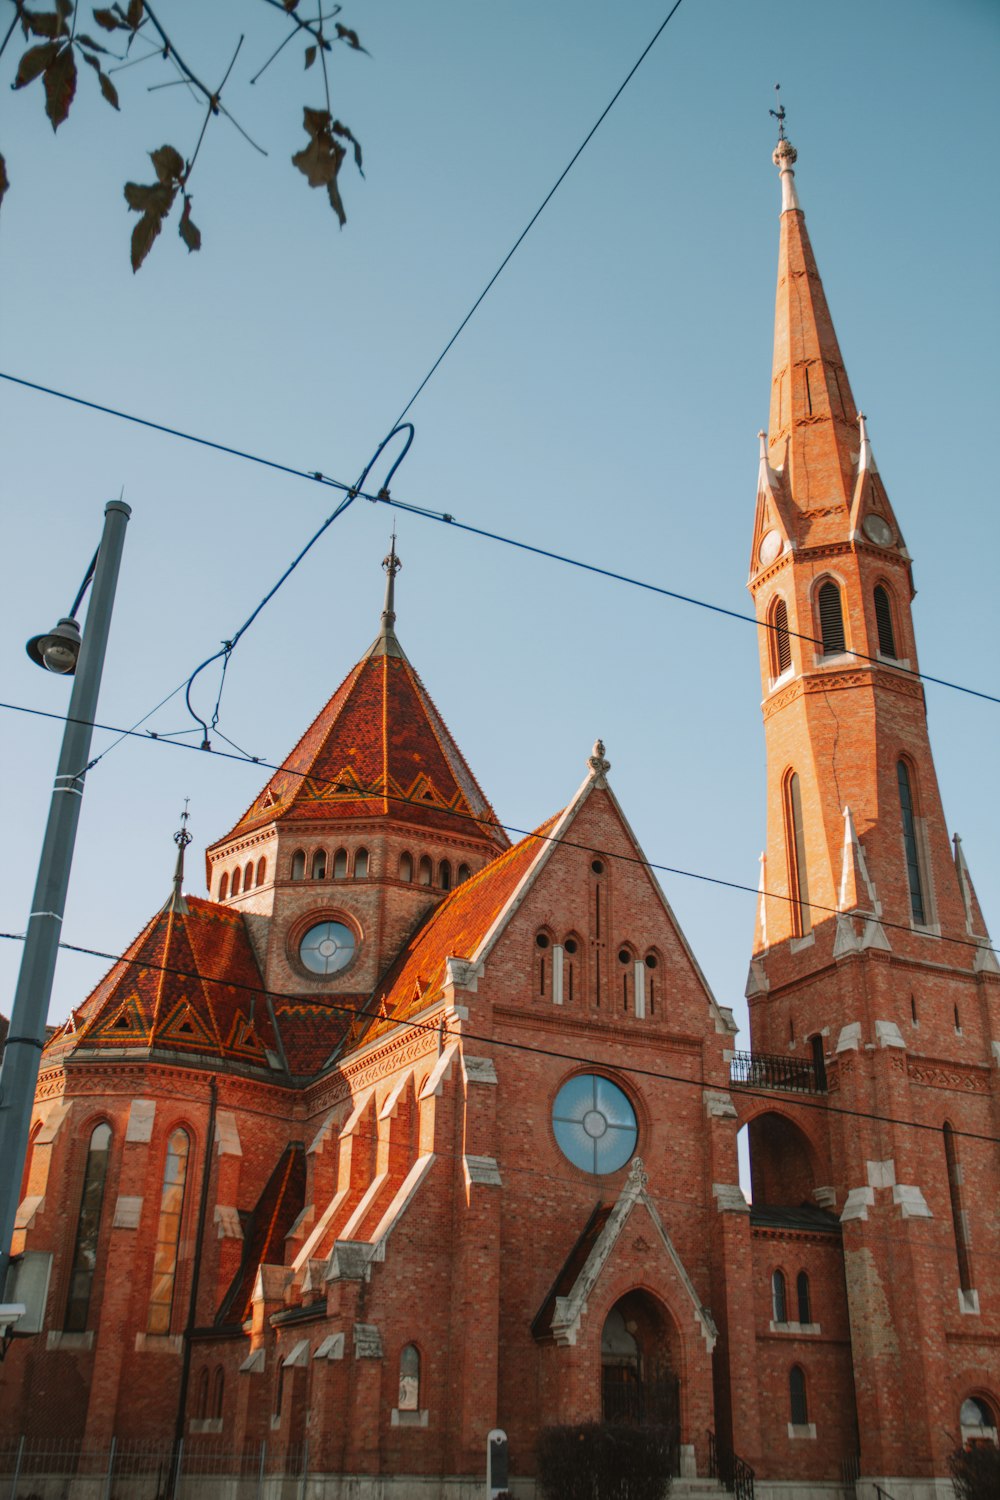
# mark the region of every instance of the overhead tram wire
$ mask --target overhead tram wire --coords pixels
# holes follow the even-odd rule
[[[357,488],[355,497],[377,504],[384,504],[416,517],[447,525],[451,528],[604,578],[775,633],[779,628],[772,623],[721,605],[531,543],[461,521],[452,513],[438,511],[394,498],[384,489],[375,495]],[[312,482],[330,486],[349,496],[353,486],[323,473],[295,467],[176,429],[0,371],[0,379],[187,441]],[[913,679],[927,682],[991,703],[1000,704],[1000,696],[868,654],[848,647],[845,654]],[[821,638],[788,628],[779,632],[790,639],[821,646]]]
[[[130,959],[127,954],[117,954],[60,941],[59,948],[112,963],[138,964],[140,968],[180,978],[190,979],[273,1000],[308,1002],[310,997],[301,993],[285,993],[227,978],[219,977],[147,959]],[[902,1119],[896,1116],[834,1105],[811,1094],[794,1092],[796,1107],[844,1117],[861,1119],[940,1134],[940,1127],[928,1122]],[[320,999],[324,1008],[352,1020],[381,1021],[389,1028],[400,1027],[426,1034],[440,1035],[439,1024],[386,1015],[381,1011],[341,1004],[323,995]],[[462,1029],[461,1036],[467,1040],[486,1043],[507,1050],[527,1053],[573,1064],[593,1064],[592,1057]],[[632,1076],[702,1089],[718,1087],[717,1083],[699,1076],[695,1078],[617,1061],[615,1067]],[[735,1084],[740,1096],[774,1100],[774,1091],[743,1084]],[[1000,1145],[1000,1137],[980,1132],[955,1129],[954,1135]],[[0,940],[24,941],[24,934],[0,931]]]
[[[675,876],[783,902],[787,905],[833,916],[852,915],[835,907],[739,882],[603,849],[597,850],[594,845],[530,829],[446,807],[435,807],[435,812],[483,828],[499,827],[509,834],[601,854],[605,858],[639,866],[657,873]],[[208,754],[231,762],[259,766],[266,770],[333,787],[338,785],[337,780],[308,771],[299,771],[260,757],[203,748],[149,731],[142,733],[92,721],[85,721],[95,728],[147,743],[153,742],[174,748]],[[378,800],[426,809],[426,803],[381,789],[352,787],[352,796],[366,800]],[[1000,954],[1000,948],[973,940],[927,931],[921,934],[932,941]],[[69,716],[0,700],[0,709],[65,722]],[[881,927],[909,933],[913,930],[909,925],[881,917]]]

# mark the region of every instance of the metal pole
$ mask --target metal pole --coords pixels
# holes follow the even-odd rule
[[[119,499],[106,504],[104,529],[53,790],[0,1077],[0,1297],[2,1301],[25,1157],[72,860],[116,586],[130,507]]]
[[[262,1500],[264,1487],[266,1452],[266,1440],[261,1440],[260,1451],[257,1492],[257,1500]]]
[[[116,1453],[117,1445],[116,1437],[113,1434],[110,1445],[108,1464],[106,1475],[104,1495],[104,1500],[111,1500],[111,1493]]]
[[[17,1455],[11,1485],[10,1496],[10,1500],[16,1500],[18,1484],[22,1463],[25,1444],[25,1435],[22,1433],[19,1440]]]

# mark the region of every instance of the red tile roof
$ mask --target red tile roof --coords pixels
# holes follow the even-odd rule
[[[472,838],[494,849],[507,847],[508,839],[418,675],[393,637],[381,636],[350,673],[232,831],[211,849],[273,821],[381,817]]]

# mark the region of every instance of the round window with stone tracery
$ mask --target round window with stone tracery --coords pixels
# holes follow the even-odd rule
[[[336,973],[346,968],[354,957],[356,945],[354,933],[343,923],[336,921],[323,921],[311,927],[300,940],[298,953],[301,963],[312,973],[325,976]]]
[[[636,1148],[638,1129],[635,1111],[625,1092],[608,1078],[592,1074],[580,1074],[568,1080],[559,1091],[553,1106],[553,1128],[557,1143],[568,1160],[583,1171],[597,1175],[605,1175],[619,1169],[630,1159]]]

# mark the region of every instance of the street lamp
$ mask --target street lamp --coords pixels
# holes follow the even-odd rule
[[[51,671],[75,677],[54,784],[0,1076],[0,1303],[7,1303],[4,1293],[38,1074],[85,779],[124,538],[131,508],[120,499],[107,503],[101,542],[70,611],[49,634],[33,638],[26,647],[33,661]],[[91,581],[93,585],[83,638],[75,617]]]

